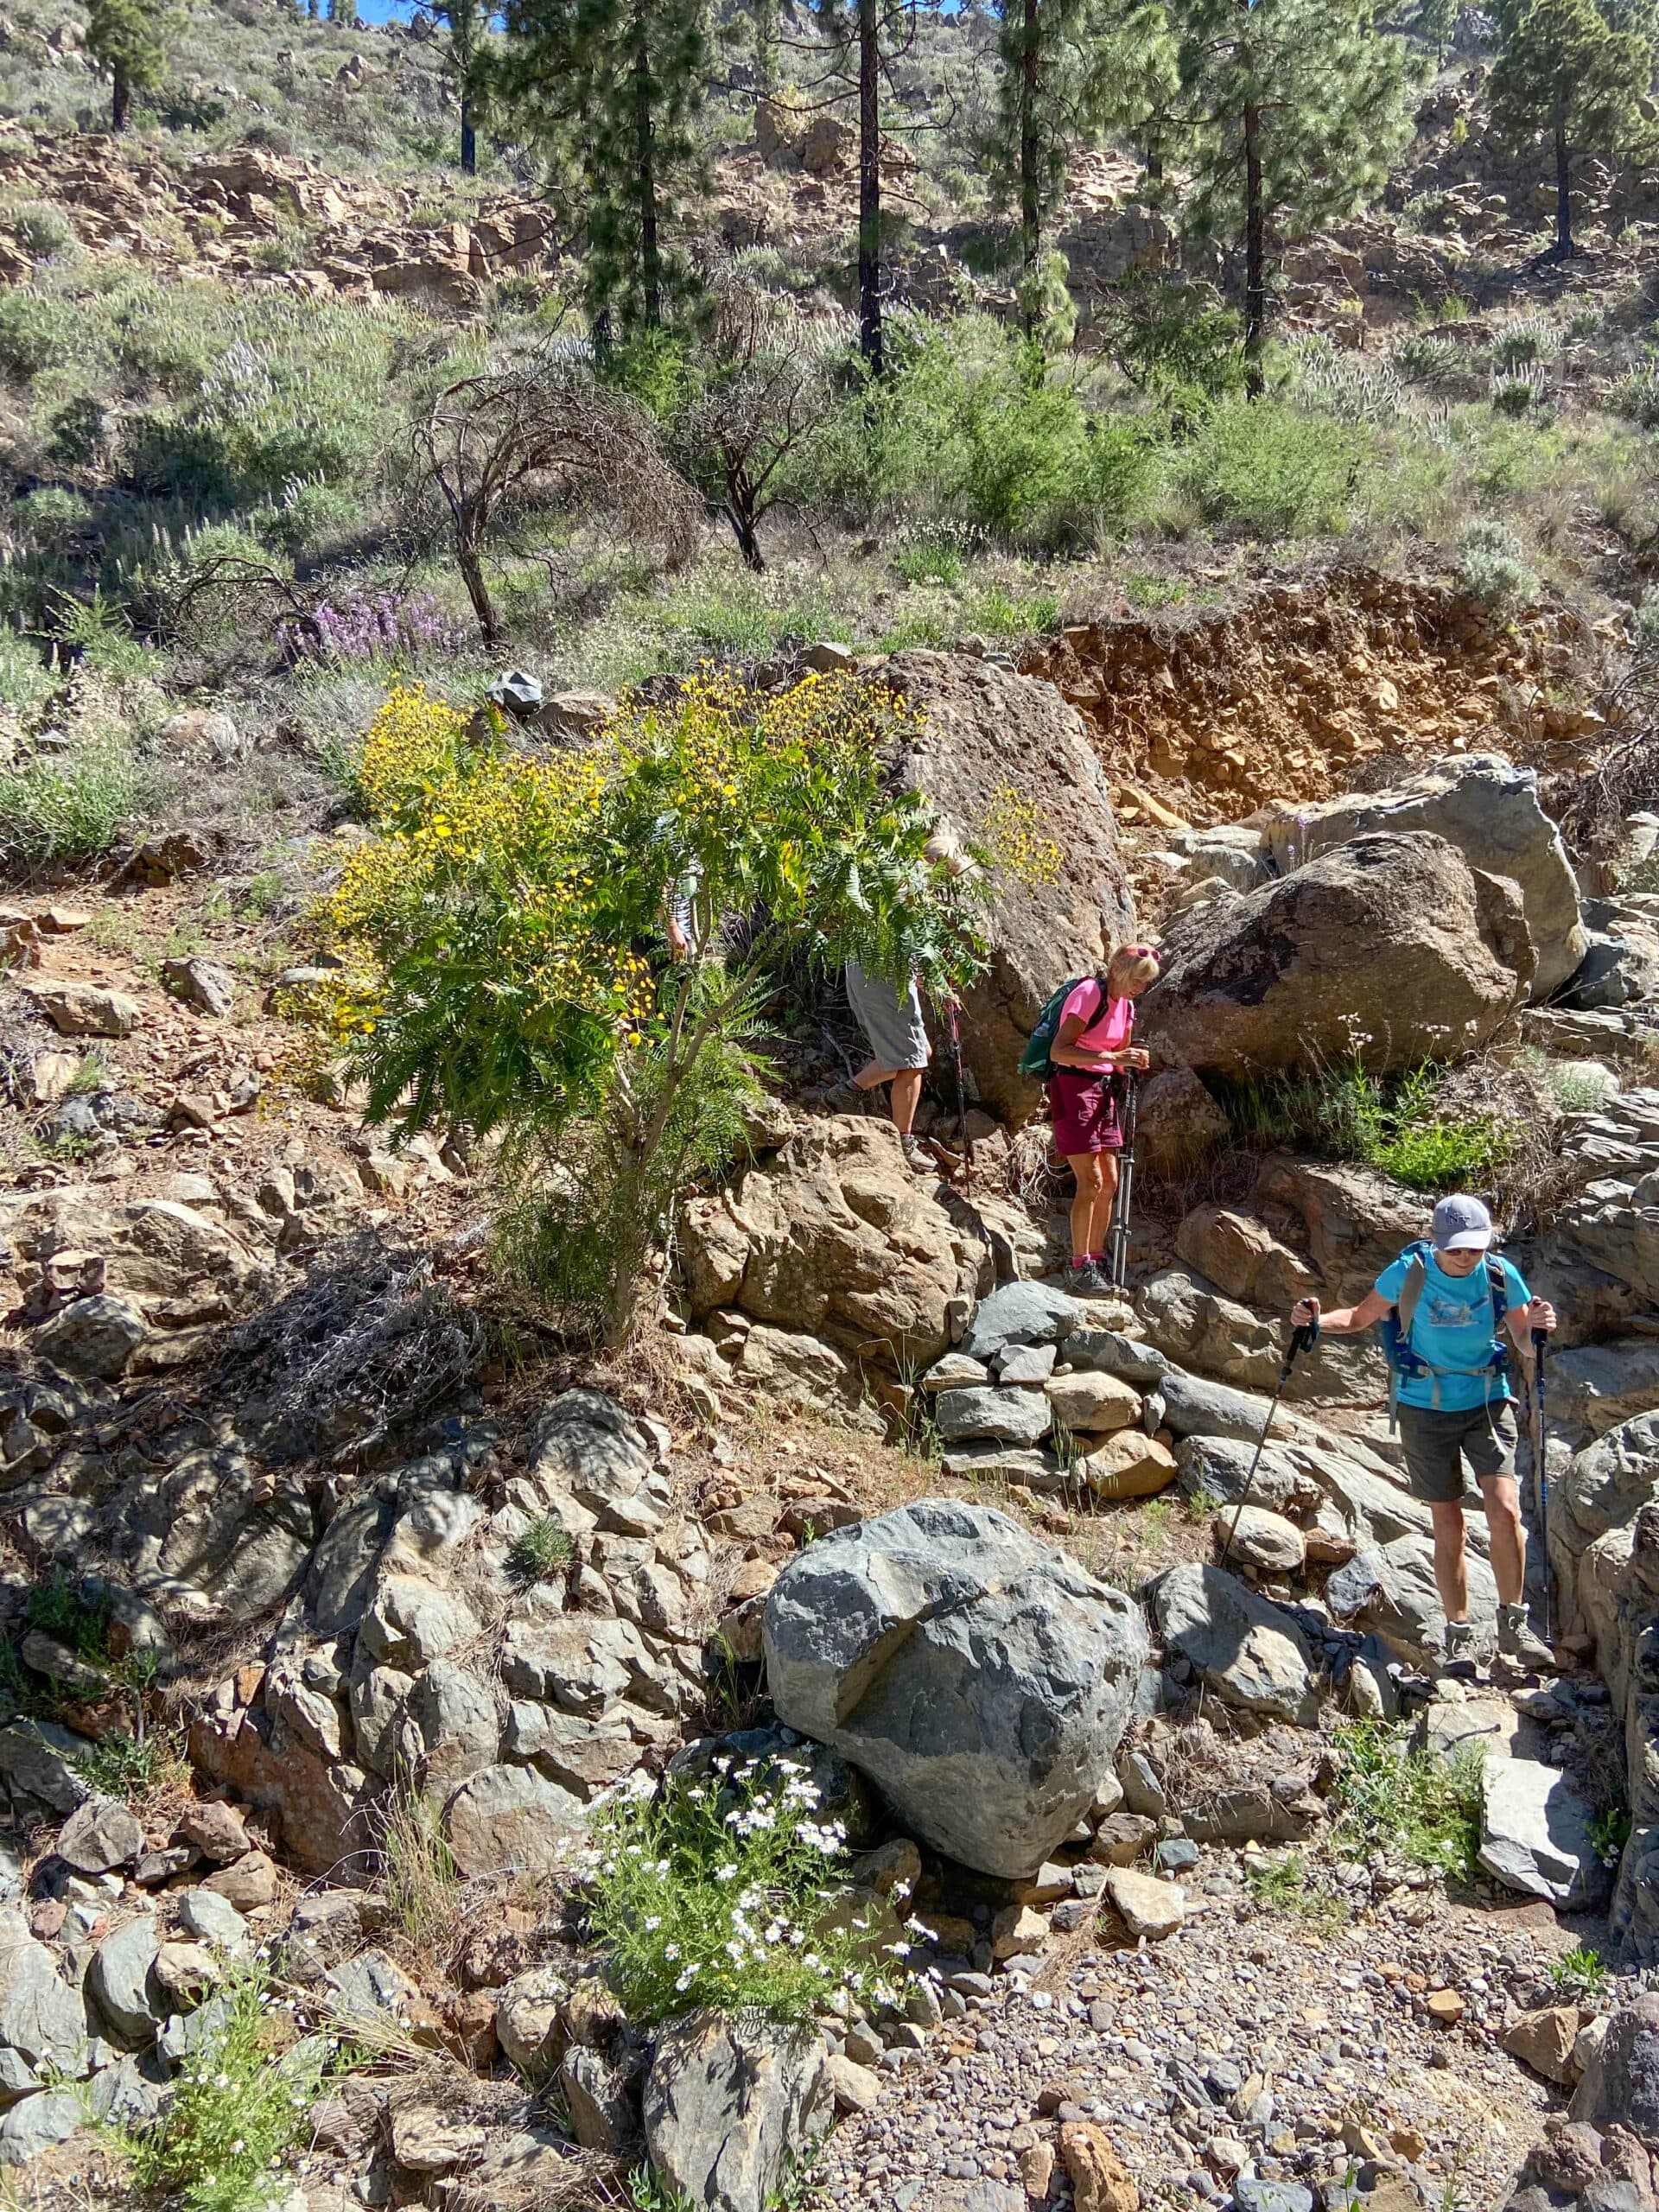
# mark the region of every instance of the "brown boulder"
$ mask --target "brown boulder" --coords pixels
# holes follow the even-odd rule
[[[892,1127],[872,1118],[844,1116],[810,1125],[789,1141],[771,1162],[752,1168],[731,1191],[691,1199],[682,1214],[679,1245],[692,1310],[698,1317],[724,1306],[784,1328],[824,1338],[861,1359],[895,1371],[904,1362],[925,1366],[948,1347],[954,1300],[991,1287],[979,1279],[988,1266],[978,1243],[957,1229],[932,1186],[907,1170]]]
[[[1103,2129],[1090,2122],[1070,2121],[1062,2124],[1059,2140],[1061,2155],[1071,2180],[1077,2212],[1139,2212],[1140,2200],[1138,2188]]]
[[[1220,896],[1178,918],[1166,939],[1164,974],[1144,999],[1140,1035],[1150,1047],[1238,1081],[1307,1064],[1397,1071],[1473,1050],[1524,997],[1535,966],[1516,888],[1504,879],[1478,875],[1452,845],[1426,832],[1363,836],[1327,852],[1288,877],[1245,894]]]
[[[1044,1002],[1066,976],[1090,972],[1135,931],[1135,912],[1106,783],[1080,716],[1052,685],[988,662],[915,650],[889,661],[886,679],[925,717],[896,767],[903,785],[923,791],[938,817],[969,844],[983,844],[1012,794],[1032,809],[1036,837],[1052,849],[1023,874],[1001,868],[992,875],[988,969],[963,996],[963,1051],[984,1101],[1005,1118],[1023,1119],[1036,1109],[1038,1088],[1017,1075],[1017,1062]]]

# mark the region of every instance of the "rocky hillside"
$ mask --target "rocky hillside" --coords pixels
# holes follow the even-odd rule
[[[838,2199],[896,2212],[1651,2212],[1659,2164],[1659,786],[1652,690],[1654,207],[1641,174],[1579,157],[1583,257],[1537,259],[1545,180],[1490,130],[1484,32],[1468,18],[1425,83],[1414,138],[1370,213],[1327,229],[1286,261],[1268,391],[1239,391],[1224,257],[1175,251],[1177,191],[1124,147],[1071,160],[1053,228],[1076,340],[1015,328],[1017,271],[982,136],[995,101],[994,19],[925,11],[894,60],[882,168],[892,232],[892,373],[877,396],[848,358],[856,200],[850,120],[810,92],[817,38],[785,10],[797,81],[759,99],[746,14],[720,15],[723,76],[702,122],[705,316],[599,378],[578,302],[581,223],[537,154],[486,128],[479,175],[450,163],[454,89],[426,17],[374,30],[233,0],[185,10],[167,82],[105,134],[106,89],[64,0],[13,0],[0,29],[0,2161],[22,2202],[199,2212],[613,2204],[760,2212]],[[403,1139],[316,1016],[349,957],[319,903],[386,849],[363,733],[391,690],[451,701],[459,746],[513,670],[517,767],[588,762],[623,692],[671,709],[699,664],[741,678],[747,712],[856,677],[903,730],[882,773],[987,855],[984,967],[963,995],[961,1083],[938,1033],[917,1126],[939,1172],[910,1165],[879,1108],[840,981],[787,947],[766,977],[764,1094],[741,1099],[741,1144],[690,1174],[649,1256],[647,1319],[622,1351],[597,1349],[514,1247],[503,1159],[469,1126]],[[1454,1680],[1440,1665],[1429,1511],[1408,1490],[1370,1338],[1328,1338],[1283,1383],[1287,1313],[1361,1293],[1461,1185],[1492,1204],[1509,1249],[1559,1312],[1542,1467],[1523,1467],[1535,1618],[1560,1671],[1522,1676],[1491,1653],[1497,1586],[1472,1498],[1469,1541],[1479,1669]],[[1072,1295],[1068,1179],[1017,1059],[1062,977],[1154,936],[1128,1280],[1120,1296]],[[575,410],[577,458],[559,451],[485,525],[470,551],[494,597],[487,640],[447,491],[416,464],[483,378],[495,397],[556,390]],[[785,447],[741,555],[732,482],[709,474],[734,383]],[[648,909],[638,958],[671,976]]]

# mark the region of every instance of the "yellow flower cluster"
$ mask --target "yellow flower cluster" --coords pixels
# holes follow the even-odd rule
[[[1040,810],[1011,786],[1004,785],[995,791],[984,813],[983,845],[995,865],[1026,886],[1035,888],[1055,881],[1059,874],[1064,856],[1058,843],[1043,833]]]
[[[377,833],[352,851],[320,917],[327,933],[372,974],[417,945],[435,961],[455,961],[458,939],[482,916],[492,931],[485,988],[515,988],[525,1010],[562,1002],[620,1022],[642,1019],[652,1001],[645,960],[596,930],[591,911],[594,877],[592,841],[607,790],[607,765],[602,754],[563,755],[543,761],[468,742],[466,718],[418,685],[395,688],[374,718],[365,740],[359,780]],[[314,1014],[342,1038],[369,1035],[385,1012],[379,990],[362,975]]]

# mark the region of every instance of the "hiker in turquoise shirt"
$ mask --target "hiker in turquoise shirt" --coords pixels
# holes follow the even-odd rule
[[[1498,1651],[1529,1669],[1554,1669],[1554,1655],[1527,1624],[1524,1536],[1515,1468],[1518,1425],[1504,1366],[1503,1329],[1529,1357],[1532,1331],[1553,1332],[1557,1316],[1547,1300],[1536,1300],[1512,1263],[1490,1252],[1494,1233],[1490,1211],[1478,1198],[1459,1193],[1441,1200],[1433,1211],[1430,1240],[1402,1251],[1355,1306],[1319,1316],[1322,1328],[1340,1335],[1381,1325],[1396,1382],[1398,1427],[1409,1488],[1431,1510],[1436,1582],[1446,1617],[1445,1656],[1447,1663],[1472,1660],[1462,1503],[1467,1471],[1479,1484],[1491,1535],[1491,1560],[1499,1596]],[[1318,1314],[1318,1300],[1310,1297],[1297,1305],[1293,1319],[1302,1324]]]

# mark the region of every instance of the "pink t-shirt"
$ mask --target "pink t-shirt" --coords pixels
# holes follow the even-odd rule
[[[1113,1052],[1123,1050],[1130,1041],[1134,1020],[1134,1001],[1124,997],[1106,999],[1101,984],[1091,977],[1080,982],[1063,1002],[1060,1027],[1071,1017],[1082,1016],[1088,1024],[1091,1017],[1099,1016],[1075,1039],[1075,1048],[1090,1052]]]

